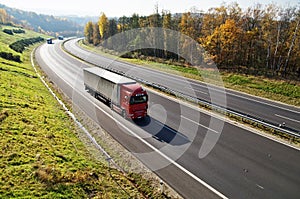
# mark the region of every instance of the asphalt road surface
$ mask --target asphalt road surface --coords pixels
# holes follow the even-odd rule
[[[126,120],[99,101],[94,98],[84,90],[82,68],[89,66],[63,52],[58,41],[54,41],[53,45],[44,44],[38,48],[35,55],[38,63],[53,82],[57,85],[90,117],[109,133],[120,143],[185,198],[282,198],[299,198],[300,182],[300,154],[298,150],[256,134],[248,130],[226,122],[221,118],[199,110],[194,107],[148,90],[149,98],[149,116],[145,120],[131,121]]]

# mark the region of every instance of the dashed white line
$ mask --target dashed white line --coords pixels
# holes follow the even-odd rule
[[[210,128],[209,128],[206,126],[194,121],[195,120],[193,120],[181,115],[181,117],[191,122],[204,128],[210,131],[218,134],[219,132],[216,131]]]
[[[183,87],[189,90],[191,90],[195,92],[201,93],[207,95],[208,95],[208,93],[200,90],[188,87]]]
[[[258,184],[256,184],[256,186],[263,190],[264,190],[264,187]]]
[[[300,121],[298,120],[287,117],[277,114],[275,114],[275,116],[285,119],[295,122],[300,123]]]

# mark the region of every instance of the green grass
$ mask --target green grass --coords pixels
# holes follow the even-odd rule
[[[293,81],[295,82],[289,81],[269,79],[264,77],[258,77],[239,74],[227,73],[223,73],[223,80],[225,83],[226,87],[245,92],[251,94],[259,96],[278,101],[296,106],[300,106],[300,86],[299,82]]]
[[[153,198],[166,198],[155,189],[151,187],[151,183],[138,174],[125,175],[117,170],[109,167],[104,160],[96,160],[89,152],[86,145],[79,139],[81,132],[70,119],[37,77],[30,63],[30,53],[33,47],[23,52],[23,54],[16,53],[8,49],[9,44],[21,38],[26,38],[26,35],[20,34],[13,36],[8,35],[0,31],[0,50],[12,52],[21,56],[22,63],[17,63],[0,58],[0,175],[0,198],[88,198],[92,197],[105,198],[143,198],[143,194]],[[26,30],[27,37],[35,37],[39,35],[30,31]]]

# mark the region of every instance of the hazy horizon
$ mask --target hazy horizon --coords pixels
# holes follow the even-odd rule
[[[253,6],[257,3],[244,0],[238,0],[234,1],[230,0],[214,0],[203,2],[196,0],[179,1],[163,0],[157,0],[143,1],[135,0],[125,1],[115,0],[109,1],[85,0],[82,4],[79,0],[72,1],[50,0],[52,1],[29,0],[0,0],[0,4],[3,4],[9,7],[15,8],[26,11],[31,11],[40,14],[59,16],[79,16],[86,17],[99,16],[103,12],[109,17],[113,17],[130,16],[135,13],[141,15],[149,15],[155,13],[155,7],[158,6],[158,11],[167,10],[173,13],[181,13],[189,11],[193,8],[199,10],[206,12],[209,8],[221,6],[223,4],[228,5],[233,2],[237,2],[242,9]],[[273,3],[283,7],[300,5],[299,0],[262,0],[258,3],[265,5]]]

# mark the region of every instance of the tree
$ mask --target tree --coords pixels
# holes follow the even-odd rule
[[[108,19],[104,13],[103,12],[99,19],[98,23],[99,29],[100,34],[102,39],[105,39],[103,40],[107,39],[108,35],[107,33],[108,29]]]
[[[5,9],[0,8],[0,22],[1,24],[5,24],[5,23],[9,22],[10,18]]]
[[[271,58],[272,54],[273,44],[276,43],[274,39],[276,34],[275,29],[276,31],[276,25],[275,20],[277,17],[277,15],[278,11],[276,6],[272,4],[269,4],[264,10],[264,12],[261,23],[262,31],[262,39],[264,43],[265,55],[265,69],[267,70],[272,68],[271,62]]]
[[[92,41],[93,39],[93,44],[96,46],[100,44],[101,38],[98,25],[99,24],[95,23],[93,25],[93,34]]]
[[[196,31],[196,26],[197,26],[195,18],[194,18],[190,12],[186,12],[188,13],[183,13],[182,17],[181,18],[180,25],[179,23],[180,32],[186,35],[192,37],[190,38],[196,39],[197,32]]]
[[[205,38],[206,43],[202,43],[207,51],[211,54],[214,61],[220,65],[227,66],[232,66],[235,64],[238,52],[239,47],[238,46],[238,42],[239,42],[241,38],[242,30],[241,28],[237,27],[236,22],[232,19],[229,19],[225,21],[226,22],[215,29],[212,35],[207,36],[206,40]]]
[[[129,29],[129,23],[130,19],[128,17],[124,16],[123,16],[119,18],[117,28],[118,26],[118,31],[121,32],[125,31]]]
[[[163,22],[164,34],[164,56],[165,58],[168,57],[168,53],[166,49],[170,49],[170,45],[172,45],[173,41],[172,43],[172,38],[169,37],[168,32],[168,31],[164,29],[171,29],[172,24],[171,23],[171,13],[166,11],[162,13]]]
[[[130,29],[140,28],[139,19],[139,15],[137,14],[133,14],[131,18],[130,19]]]
[[[117,24],[115,19],[112,19],[108,21],[107,38],[108,37],[110,37],[118,33]]]
[[[297,36],[297,34],[299,38],[299,34],[298,29],[299,31],[300,16],[298,16],[298,19],[297,17],[295,24],[296,22],[295,29],[292,35],[292,39],[290,45],[286,58],[284,66],[283,76],[285,76],[287,71],[288,64],[291,58],[291,54],[293,50],[294,46],[296,42]]]
[[[93,43],[93,24],[90,20],[86,25],[84,29],[84,34],[85,38],[88,43]]]

